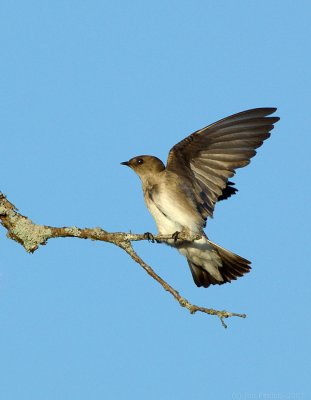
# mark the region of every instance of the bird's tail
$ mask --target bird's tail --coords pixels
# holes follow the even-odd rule
[[[223,248],[203,237],[198,241],[193,242],[186,248],[178,250],[186,256],[194,281],[196,285],[206,287],[217,284],[220,285],[235,280],[251,270],[251,262]]]

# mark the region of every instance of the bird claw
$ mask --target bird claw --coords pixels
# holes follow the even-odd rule
[[[143,234],[145,235],[144,236],[149,242],[151,241],[153,243],[157,242],[157,241],[152,233],[148,232],[147,232]]]
[[[172,240],[173,238],[175,243],[176,243],[181,232],[177,231],[176,232],[172,234]]]

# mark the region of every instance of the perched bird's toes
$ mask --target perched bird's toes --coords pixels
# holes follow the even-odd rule
[[[173,238],[175,243],[176,243],[178,239],[178,237],[180,233],[181,232],[177,231],[176,232],[172,234],[172,240]]]
[[[156,240],[153,234],[149,232],[145,232],[147,233],[144,233],[144,236],[147,240],[152,242],[153,244]]]

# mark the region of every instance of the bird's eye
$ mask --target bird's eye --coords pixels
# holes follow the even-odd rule
[[[139,158],[138,160],[137,158],[137,164],[141,165],[141,163],[142,165],[144,161],[142,160],[144,159]]]

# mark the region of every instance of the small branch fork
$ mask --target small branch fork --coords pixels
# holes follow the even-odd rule
[[[40,245],[45,245],[49,239],[63,237],[75,237],[112,243],[122,249],[154,279],[179,302],[181,306],[187,308],[191,314],[198,312],[218,316],[224,328],[228,326],[224,323],[224,319],[235,316],[245,318],[245,314],[234,313],[226,311],[221,311],[209,308],[202,307],[192,304],[186,299],[180,295],[178,291],[171,286],[158,275],[157,275],[153,269],[140,258],[133,248],[131,242],[135,241],[148,240],[159,242],[172,241],[172,235],[135,234],[119,232],[111,233],[99,228],[85,228],[83,229],[75,227],[55,227],[35,224],[27,217],[20,214],[14,205],[0,192],[0,222],[7,231],[7,237],[21,244],[27,252],[32,253],[38,249]],[[181,234],[178,234],[178,240],[183,240],[192,241],[200,237],[185,237]]]

